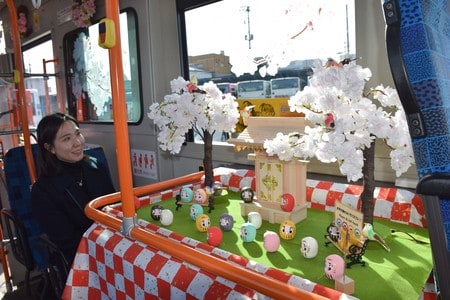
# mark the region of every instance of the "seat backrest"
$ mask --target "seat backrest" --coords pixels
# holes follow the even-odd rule
[[[31,182],[25,156],[24,146],[11,148],[5,155],[4,160],[4,167],[5,179],[10,209],[21,221],[26,231],[33,257],[40,269],[44,269],[47,263],[45,258],[40,250],[38,239],[42,232],[41,228],[32,215],[31,202]],[[37,156],[37,144],[32,144],[32,151],[35,161]]]
[[[387,26],[386,38],[389,60],[394,80],[409,121],[410,130],[419,178],[431,173],[450,173],[450,31],[449,2],[445,0],[390,0],[384,2],[385,15]]]
[[[4,170],[7,188],[9,203],[11,209],[23,223],[28,236],[30,246],[32,250],[33,257],[40,268],[44,268],[48,265],[45,256],[42,252],[40,238],[42,234],[42,230],[32,214],[31,195],[31,183],[28,168],[26,162],[24,147],[20,146],[9,150],[5,155],[4,160]],[[103,148],[96,147],[85,150],[86,154],[96,157],[99,161],[108,166],[106,157]],[[37,144],[32,144],[32,151],[35,163],[37,160]]]
[[[419,180],[417,192],[423,196],[424,203],[437,276],[440,283],[442,299],[450,299],[450,230],[450,4],[449,0],[385,0],[383,6],[387,26],[386,33],[386,43],[391,70],[396,87],[407,116],[416,163]]]

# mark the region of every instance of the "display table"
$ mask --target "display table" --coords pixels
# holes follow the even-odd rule
[[[64,291],[63,299],[97,299],[101,298],[124,299],[159,299],[178,298],[183,299],[191,297],[201,299],[213,299],[258,298],[258,293],[238,283],[232,282],[183,261],[157,249],[125,236],[119,232],[95,222],[84,236],[81,242]],[[352,299],[356,298],[296,275],[256,262],[249,258],[214,247],[191,237],[185,236],[171,230],[139,219],[139,226],[151,232],[233,264],[290,284],[295,287],[332,299]],[[376,189],[376,218],[393,219],[397,222],[419,228],[425,225],[420,197],[410,192],[394,189]],[[358,206],[358,194],[361,190],[356,186],[308,180],[307,187],[307,199],[309,207],[331,210],[335,200]],[[245,170],[231,170],[225,169],[217,173],[216,180],[220,180],[225,188],[237,190],[244,186],[254,186],[253,171]],[[174,198],[181,187],[148,195],[140,195],[140,205],[148,205]],[[122,217],[121,204],[108,206],[103,209],[107,214],[120,218]],[[431,270],[431,256],[429,262],[425,263],[425,269]],[[385,256],[387,260],[399,260],[398,254],[394,257]],[[425,280],[421,283],[415,282],[410,284],[423,286]],[[380,290],[380,286],[367,288]],[[190,186],[200,186],[200,181]],[[377,264],[380,262],[376,260],[368,263]]]
[[[95,222],[85,234],[79,246],[63,295],[63,299],[184,299],[191,298],[197,299],[256,299],[261,296],[253,290],[205,271],[149,246],[124,236],[119,232],[110,229]],[[294,275],[285,273],[253,262],[246,258],[216,248],[149,223],[139,219],[139,225],[144,227],[148,230],[194,248],[200,251],[263,274],[287,282],[293,286],[318,294],[330,299],[341,299],[342,293]],[[108,213],[121,215],[116,209],[107,209]],[[358,299],[347,295],[345,299]]]

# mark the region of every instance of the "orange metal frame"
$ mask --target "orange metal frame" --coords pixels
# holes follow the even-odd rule
[[[134,224],[129,225],[135,217],[134,196],[145,195],[198,180],[203,176],[203,172],[196,173],[173,179],[140,187],[133,189],[126,108],[123,76],[121,46],[120,41],[119,0],[105,0],[106,16],[114,21],[115,25],[116,44],[109,49],[110,71],[114,118],[114,123],[120,192],[100,197],[91,201],[85,210],[88,217],[96,221],[126,234],[133,238],[215,274],[253,289],[276,299],[326,299],[319,295],[298,289],[286,283],[272,279],[263,275],[229,263],[163,237],[154,234]],[[25,151],[31,182],[34,183],[36,179],[36,171],[31,150],[30,133],[28,127],[28,118],[24,102],[25,91],[24,87],[22,55],[18,27],[16,9],[12,0],[6,0],[9,10],[14,47],[16,69],[19,73],[20,80],[17,84],[18,88],[18,98],[25,144]],[[101,211],[100,208],[106,205],[122,201],[123,221]],[[0,253],[4,269],[5,279],[9,283],[9,275],[4,252],[2,247]],[[3,239],[1,230],[0,235]]]

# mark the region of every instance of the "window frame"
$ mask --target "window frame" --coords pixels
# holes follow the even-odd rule
[[[76,37],[82,32],[86,32],[88,28],[77,28],[65,34],[63,38],[64,62],[64,67],[66,71],[64,77],[67,96],[67,108],[70,114],[76,116],[77,114],[77,108],[76,104],[77,100],[72,93],[72,86],[70,70],[71,66],[68,64],[74,60],[71,58],[72,51],[69,47],[73,46],[74,37]],[[136,120],[128,121],[128,125],[132,125],[136,126],[142,123],[144,116],[143,93],[142,83],[141,85],[142,72],[140,62],[140,51],[138,19],[138,15],[135,9],[131,7],[128,7],[120,10],[120,14],[125,13],[133,15],[134,21],[134,26],[135,36],[131,38],[135,43],[135,48],[137,72],[137,78],[132,79],[133,82],[138,82],[139,84],[137,91],[139,93],[139,97],[135,103],[140,107],[140,114]],[[114,119],[109,118],[104,120],[77,120],[83,124],[95,124],[102,125],[114,123]],[[92,23],[94,25],[99,24],[100,19]],[[124,42],[122,37],[122,43]],[[71,42],[70,39],[73,39]],[[128,40],[130,40],[129,36]]]

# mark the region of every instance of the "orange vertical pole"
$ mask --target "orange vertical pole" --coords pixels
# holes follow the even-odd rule
[[[135,217],[134,196],[132,185],[131,163],[129,145],[127,115],[123,77],[122,56],[120,35],[119,12],[119,0],[105,0],[106,16],[114,21],[116,41],[115,45],[109,49],[110,72],[112,95],[112,103],[114,115],[114,124],[116,143],[116,150],[119,180],[122,202],[124,218],[124,223],[127,218],[130,220]],[[123,233],[128,235],[128,231]],[[133,227],[125,225],[124,227]],[[133,228],[127,228],[126,231]]]
[[[36,171],[31,149],[30,134],[28,126],[28,122],[27,109],[25,103],[25,91],[23,71],[22,53],[21,49],[19,32],[18,27],[18,21],[17,12],[13,0],[7,0],[7,4],[9,12],[12,38],[13,43],[16,75],[18,74],[17,78],[14,76],[19,82],[16,82],[18,91],[17,95],[18,107],[20,115],[22,131],[24,136],[25,150],[26,160],[30,177],[31,183],[34,183],[36,179]],[[12,289],[10,281],[10,277],[7,258],[2,244],[0,252],[3,270],[8,292]],[[0,227],[0,239],[4,241],[3,232]]]
[[[14,52],[15,68],[19,75],[18,82],[16,82],[17,88],[18,90],[17,97],[20,115],[21,127],[24,138],[24,145],[26,161],[32,185],[36,180],[36,170],[31,149],[30,134],[28,126],[28,117],[25,102],[25,91],[23,71],[22,52],[20,42],[20,37],[18,27],[18,20],[16,8],[13,0],[7,0],[7,3],[9,11],[12,39]]]

